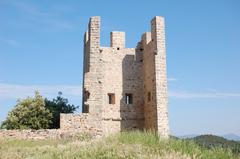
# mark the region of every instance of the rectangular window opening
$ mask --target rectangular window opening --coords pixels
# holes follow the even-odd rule
[[[125,103],[128,104],[132,104],[133,102],[133,98],[132,94],[128,93],[126,93],[125,96]]]
[[[83,111],[83,113],[89,113],[89,105],[88,104],[84,104]]]
[[[115,94],[113,93],[108,93],[108,103],[111,104],[115,104]]]

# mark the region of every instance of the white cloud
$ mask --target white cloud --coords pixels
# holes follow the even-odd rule
[[[175,78],[170,78],[172,77],[168,78],[167,77],[168,82],[177,81],[177,79]]]
[[[13,99],[20,98],[25,98],[28,96],[33,96],[35,90],[41,91],[40,92],[40,93],[47,97],[52,96],[56,96],[59,91],[63,92],[63,95],[66,96],[73,96],[81,98],[82,94],[82,87],[78,85],[24,85],[10,84],[0,83],[0,98],[1,100],[15,98]]]
[[[239,98],[240,100],[240,92],[233,92],[217,91],[208,91],[196,92],[181,90],[180,91],[172,90],[173,91],[169,91],[169,95],[170,97],[179,98],[188,98],[186,99],[193,98]]]
[[[69,96],[81,98],[82,96],[82,86],[80,85],[24,85],[12,84],[0,83],[0,100],[8,99],[25,98],[29,96],[33,96],[33,95],[35,91],[36,90],[40,91],[41,94],[47,97],[55,97],[59,91],[63,92],[64,96]],[[240,100],[240,92],[232,92],[207,90],[207,91],[196,92],[184,90],[169,90],[169,97],[174,98],[188,99],[201,98],[210,98],[208,99],[215,98],[239,98]]]

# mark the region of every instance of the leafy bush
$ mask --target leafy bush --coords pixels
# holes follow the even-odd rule
[[[16,105],[13,110],[9,112],[6,120],[2,123],[1,128],[8,129],[44,129],[48,128],[51,123],[52,115],[48,109],[46,109],[43,97],[40,95],[38,91],[36,91],[34,97],[29,97],[23,100],[18,100]]]
[[[39,93],[37,90],[35,93],[35,97],[29,97],[25,99],[21,100],[18,100],[16,105],[13,110],[8,113],[8,116],[6,120],[2,123],[1,128],[6,129],[46,129],[59,128],[60,126],[60,113],[73,113],[79,107],[69,104],[67,99],[62,97],[62,93],[60,92],[59,92],[57,97],[52,100],[46,99],[48,98],[43,99],[43,98]]]
[[[47,109],[51,112],[53,116],[52,121],[49,128],[53,129],[54,128],[60,128],[60,113],[74,113],[79,107],[80,106],[76,106],[69,104],[68,103],[68,99],[62,97],[62,92],[59,92],[57,97],[52,100],[45,98],[45,104]]]

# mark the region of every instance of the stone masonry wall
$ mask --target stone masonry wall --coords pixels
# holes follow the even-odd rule
[[[8,130],[0,129],[0,140],[3,139],[10,138],[21,139],[25,140],[28,139],[40,140],[49,139],[59,139],[72,136],[80,135],[84,135],[85,134],[78,131],[72,129],[72,130],[65,131],[60,129],[49,129],[31,130]]]
[[[84,56],[84,104],[83,109],[86,114],[86,107],[88,107],[88,113],[92,115],[97,114],[101,119],[99,125],[103,124],[102,127],[103,133],[106,134],[117,132],[124,129],[143,129],[144,125],[144,115],[143,108],[144,102],[143,97],[142,62],[139,57],[135,48],[125,48],[125,32],[111,32],[110,37],[110,47],[101,47],[99,43],[100,41],[100,17],[91,17],[88,30],[85,35]],[[126,104],[125,99],[126,93],[133,95],[133,103],[129,104]],[[115,100],[115,104],[109,104],[108,94],[114,94]]]
[[[168,137],[169,133],[168,121],[167,100],[166,59],[164,21],[165,20],[161,17],[156,16],[151,22],[151,32],[148,32],[143,35],[141,41],[137,44],[136,48],[125,48],[125,33],[117,31],[111,32],[110,37],[110,47],[100,47],[100,17],[92,17],[90,20],[87,36],[85,36],[85,45],[84,54],[85,58],[84,65],[85,69],[84,78],[84,102],[87,106],[89,110],[89,114],[94,113],[99,115],[101,122],[102,130],[104,134],[114,133],[122,130],[141,129],[147,129],[159,131],[160,136],[164,137]],[[127,94],[132,95],[132,103],[126,103]],[[109,94],[114,95],[114,103],[109,103]]]
[[[61,114],[60,117],[60,129],[66,131],[71,130],[75,130],[79,132],[100,135],[102,134],[102,128],[98,126],[99,119],[96,117],[87,113],[83,113],[81,114]]]
[[[122,45],[116,45],[119,47],[110,48],[105,48],[101,47],[103,56],[103,71],[104,69],[103,91],[104,97],[103,102],[103,106],[102,117],[105,123],[109,123],[104,126],[107,132],[105,133],[113,132],[125,129],[130,129],[143,128],[144,124],[143,125],[144,120],[143,107],[142,90],[143,88],[141,72],[142,72],[142,67],[138,60],[136,62],[135,53],[135,49],[125,48],[120,47]],[[133,104],[126,104],[125,97],[126,92],[133,95]],[[115,104],[109,104],[108,97],[109,92],[115,95]]]
[[[43,139],[50,138],[52,139],[61,138],[62,134],[63,133],[59,130],[61,129],[52,129],[36,130],[6,130],[0,129],[0,139],[6,138],[10,138],[25,139]]]
[[[95,16],[97,17],[91,17],[88,28],[88,31],[85,33],[89,35],[87,35],[85,43],[84,54],[86,61],[84,61],[84,68],[88,68],[89,69],[84,69],[84,90],[90,94],[86,97],[89,97],[86,99],[85,97],[84,101],[84,105],[89,105],[88,112],[94,115],[99,117],[101,116],[102,100],[103,93],[102,92],[102,82],[103,78],[102,69],[102,54],[100,54],[100,17]]]
[[[155,61],[155,57],[152,39],[151,37],[151,33],[149,31],[142,36],[142,43],[144,51],[143,56],[143,65],[144,69],[143,73],[144,79],[144,99],[145,103],[144,106],[145,126],[146,129],[155,130],[157,127],[157,116],[156,99],[155,74],[155,67],[154,65]]]
[[[8,130],[0,129],[0,140],[4,138],[28,139],[60,139],[66,137],[80,135],[88,134],[94,137],[103,136],[102,128],[99,128],[98,123],[98,118],[95,117],[85,113],[81,113],[83,114],[61,114],[60,117],[60,129],[50,129],[30,130]]]
[[[168,108],[167,85],[166,62],[165,36],[164,19],[165,18],[157,16],[151,22],[151,32],[146,32],[148,33],[143,34],[141,42],[143,47],[143,60],[144,92],[144,99],[145,103],[144,107],[145,123],[145,128],[150,129],[157,130],[160,136],[167,138],[169,135],[168,112]]]
[[[157,129],[161,137],[168,137],[169,135],[168,111],[168,104],[167,87],[166,58],[165,37],[165,27],[164,18],[162,17],[156,16],[151,22],[152,30],[151,28],[152,34],[152,38],[154,43],[154,47],[155,51],[154,50],[155,56],[155,69],[156,87],[156,96],[157,116]]]
[[[103,127],[102,126],[102,117],[103,97],[102,86],[103,76],[104,76],[102,72],[102,55],[100,52],[100,17],[96,16],[97,17],[91,17],[89,23],[87,32],[85,33],[84,44],[84,65],[83,88],[83,107],[82,109],[84,113],[90,113],[87,115],[79,116],[79,118],[86,118],[85,120],[87,125],[84,126],[82,123],[79,123],[79,127],[80,125],[87,128],[92,127],[90,128],[96,130],[100,131]],[[81,120],[76,117],[78,119],[72,119],[69,121],[72,121]],[[92,120],[92,123],[87,122]],[[73,117],[68,117],[71,118]]]

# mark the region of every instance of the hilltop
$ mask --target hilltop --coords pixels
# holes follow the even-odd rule
[[[157,134],[146,132],[136,132],[124,132],[110,136],[105,138],[95,139],[88,135],[81,135],[73,137],[70,137],[59,140],[27,140],[5,139],[0,139],[0,159],[6,159],[19,158],[17,159],[30,158],[39,159],[66,158],[70,159],[72,158],[95,159],[138,159],[160,158],[167,159],[171,158],[184,159],[193,159],[197,158],[206,159],[240,159],[239,153],[233,151],[225,147],[221,147],[217,146],[213,147],[201,146],[201,143],[205,143],[215,141],[215,139],[220,140],[227,144],[232,144],[232,143],[213,136],[200,136],[190,140],[172,137],[168,140],[159,139]],[[212,145],[211,143],[206,145]]]
[[[217,148],[229,149],[230,150],[234,153],[236,153],[240,154],[240,143],[236,141],[232,140],[228,140],[223,137],[212,135],[199,135],[201,136],[194,137],[192,140],[200,146],[206,148],[210,149]]]

